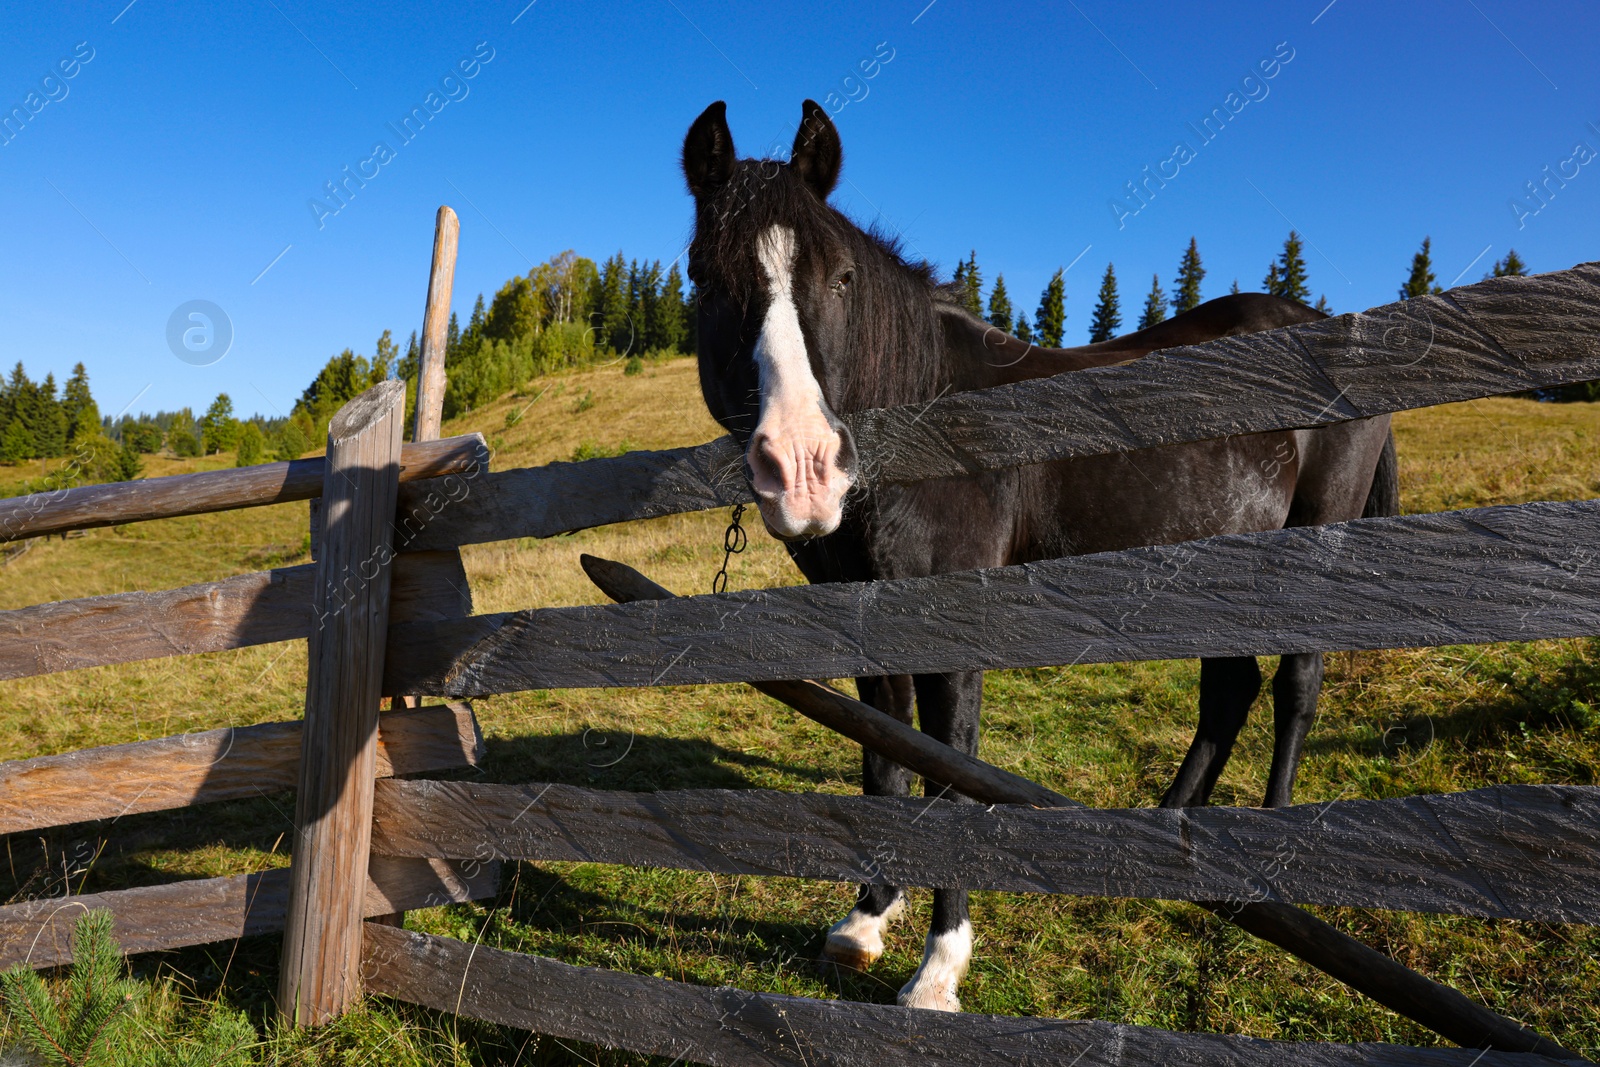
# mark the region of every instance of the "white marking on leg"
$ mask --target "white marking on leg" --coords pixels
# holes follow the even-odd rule
[[[910,981],[900,990],[897,1001],[902,1006],[959,1013],[961,1008],[957,990],[970,965],[973,943],[970,923],[964,921],[957,929],[936,935],[930,933],[926,941],[923,962]]]
[[[884,952],[883,935],[889,925],[904,912],[906,898],[903,892],[881,915],[870,915],[857,906],[846,918],[833,926],[829,931],[823,952],[825,959],[838,965],[861,971],[871,966]]]

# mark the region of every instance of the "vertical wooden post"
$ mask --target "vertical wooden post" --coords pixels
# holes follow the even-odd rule
[[[457,216],[449,206],[440,206],[438,212],[421,347],[413,441],[433,440],[439,438],[442,415],[442,402],[446,384],[445,359],[454,270],[458,247],[459,223]]]
[[[459,231],[459,220],[450,207],[440,206],[436,219],[436,229],[424,321],[413,441],[436,440],[441,434],[442,402],[447,383],[445,368],[445,353]],[[422,706],[422,697],[412,694],[396,694],[393,699],[393,708],[416,708]],[[403,927],[404,912],[374,916],[371,921],[384,925]]]
[[[387,380],[353,399],[336,414],[329,427],[323,518],[314,605],[317,626],[310,639],[305,723],[288,907],[279,988],[279,1015],[295,1025],[319,1025],[340,1014],[359,997],[361,924],[370,846],[379,702],[389,610],[393,521],[397,500],[405,395],[404,383]]]

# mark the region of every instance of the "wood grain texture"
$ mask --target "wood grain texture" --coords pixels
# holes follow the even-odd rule
[[[126,954],[172,949],[248,936],[276,933],[283,929],[289,889],[288,870],[276,869],[256,874],[186,881],[157,886],[27,901],[0,907],[0,970],[22,962],[39,969],[71,962],[70,937],[73,923],[84,911],[103,908],[113,912],[116,937]],[[407,859],[374,858],[362,905],[365,915],[492,897],[497,891],[497,874],[483,864]]]
[[[315,626],[310,636],[305,720],[296,807],[290,895],[279,980],[279,1016],[292,1025],[319,1025],[346,1011],[360,996],[358,965],[361,947],[362,887],[366,886],[385,634],[389,623],[393,525],[406,390],[403,382],[392,380],[377,384],[342,407],[329,424],[324,502],[324,534],[317,568],[314,607]]]
[[[1421,646],[1600,635],[1600,571],[1592,545],[1600,501],[1519,505],[1217,537],[1194,542],[908,580],[806,586],[603,606],[545,609],[391,628],[387,688],[462,696],[543,688],[672,685],[1008,668],[1093,662]]]
[[[0,835],[211,802],[257,796],[293,789],[298,781],[303,723],[283,722],[207,731],[0,764]],[[478,765],[484,744],[470,708],[463,704],[394,711],[380,715],[376,776],[386,777]]]
[[[445,361],[448,324],[459,235],[459,219],[449,206],[441,206],[436,213],[436,226],[423,324],[413,440],[428,441],[439,437],[446,380]]]
[[[393,780],[377,783],[373,848],[378,854],[470,859],[492,850],[496,858],[610,864],[897,885],[1212,902],[1279,901],[1558,922],[1600,923],[1600,788],[1517,786],[1381,801],[1348,801],[1283,808],[1110,809],[976,805],[902,798],[717,790],[628,793],[555,785],[517,785]]]
[[[73,488],[0,500],[0,542],[60,532],[266,505],[317,497],[322,491],[326,463],[321,456],[301,460]],[[401,480],[434,479],[460,472],[488,469],[489,451],[481,434],[474,434],[405,445],[401,458]]]
[[[1064,806],[1076,803],[1035,783],[956,750],[868,705],[818,681],[774,681],[753,683],[754,688],[865,747],[929,779],[975,799],[1042,806]],[[672,599],[675,595],[638,571],[617,562],[582,553],[579,565],[606,595],[619,602]]]
[[[1572,269],[1524,278],[1485,280],[1443,294],[1397,302],[1361,313],[1157,352],[1129,364],[1059,375],[982,391],[949,395],[927,406],[860,413],[850,420],[867,480],[910,481],[1091,454],[1125,451],[1275,429],[1304,427],[1593,378],[1600,374],[1600,263],[1584,263]]]
[[[1267,871],[1269,881],[1252,885],[1248,893],[1235,884],[1221,899],[1196,901],[1223,918],[1280,947],[1404,1015],[1465,1046],[1537,1051],[1564,1058],[1568,1050],[1380,953],[1296,907],[1266,899],[1280,890],[1270,883],[1299,852],[1286,846],[1275,847]],[[1078,806],[1076,802],[1033,783],[956,752],[817,682],[756,682],[757,688],[905,766],[943,782],[980,801],[1050,808]],[[660,599],[669,592],[631,568],[585,555],[580,560],[586,572],[608,594],[619,600]],[[899,856],[895,850],[879,848],[864,862],[882,868],[882,856]],[[1577,884],[1587,886],[1592,879],[1594,863],[1581,864]]]
[[[614,523],[701,510],[755,500],[743,477],[743,452],[727,437],[693,448],[630,452],[623,456],[497,472],[474,479],[435,479],[402,487],[400,511],[401,532],[396,543],[408,549],[434,549],[520,537],[542,537]]]
[[[1247,894],[1234,887],[1224,899],[1198,902],[1221,917],[1282,948],[1385,1005],[1464,1046],[1538,1052],[1563,1058],[1570,1051],[1393,960],[1294,906],[1265,899],[1277,889],[1256,884]],[[1021,803],[1048,808],[1076,806],[1069,798],[954,751],[817,682],[756,682],[759,689],[906,766],[952,784],[972,798],[993,803]],[[638,572],[615,562],[584,556],[579,559],[587,574],[609,595],[618,600],[661,599],[671,594]],[[861,868],[879,870],[885,858],[899,855],[888,846],[874,849]],[[1296,853],[1275,848],[1268,870],[1275,878]],[[1587,885],[1593,864],[1579,874],[1580,884]]]
[[[926,1067],[930,1064],[974,1065],[1017,1064],[1064,1067],[1133,1067],[1146,1064],[1183,1064],[1192,1067],[1330,1067],[1359,1064],[1382,1067],[1535,1067],[1575,1062],[1525,1054],[1375,1044],[1281,1043],[1228,1035],[1188,1034],[1101,1022],[947,1013],[714,988],[591,968],[370,924],[366,927],[363,966],[368,990],[432,1008],[547,1034],[694,1063],[740,1065]]]
[[[941,397],[931,404],[845,415],[855,436],[860,478],[869,483],[902,482],[1270,430],[1310,427],[1401,410],[1600,378],[1600,263],[1585,263],[1571,269],[1524,278],[1499,278],[1324,321],[1156,352],[1129,363]],[[751,501],[739,447],[727,437],[697,447],[503,472],[484,480],[481,491],[420,523],[415,547],[437,548],[526,536],[543,537],[605,524]],[[418,484],[403,492],[412,501],[431,491]]]
[[[69,600],[0,612],[0,680],[178,655],[210,652],[308,637],[314,625],[313,599],[315,564],[247,574],[160,592],[138,592]],[[457,552],[412,552],[397,557],[393,566],[391,619],[396,622],[453,619],[472,613],[469,586]]]

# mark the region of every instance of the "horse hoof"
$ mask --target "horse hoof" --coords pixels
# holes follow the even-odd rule
[[[961,1008],[957,990],[968,969],[972,953],[972,938],[970,924],[963,922],[958,928],[941,934],[930,934],[927,940],[923,962],[911,979],[898,993],[897,1002],[902,1006],[936,1011],[959,1012]]]
[[[914,979],[899,992],[897,1002],[900,1006],[919,1009],[958,1013],[962,1010],[959,998],[953,988],[940,988],[931,982],[923,988],[917,988],[917,983]]]
[[[829,930],[822,953],[822,963],[855,971],[866,971],[884,954],[883,933],[891,922],[903,912],[904,899],[903,895],[881,914],[872,915],[856,909]]]
[[[859,972],[869,969],[883,953],[884,949],[880,940],[875,946],[865,945],[855,940],[830,934],[823,950],[821,963],[826,967],[835,967]]]

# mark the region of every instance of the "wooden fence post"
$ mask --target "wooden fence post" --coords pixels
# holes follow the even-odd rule
[[[318,1025],[344,1012],[359,996],[362,907],[367,882],[380,693],[389,612],[393,522],[397,499],[405,394],[403,382],[387,380],[352,400],[336,414],[329,427],[324,495],[324,527],[314,597],[315,626],[310,641],[306,707],[288,911],[279,986],[279,1016],[296,1025]]]
[[[453,275],[458,247],[459,221],[452,209],[444,204],[438,211],[425,312],[412,441],[418,442],[438,439],[441,432],[443,395],[447,386],[444,361],[453,284]],[[393,698],[394,709],[422,707],[422,697],[415,694],[396,694]],[[372,921],[396,927],[404,926],[404,912],[375,916]]]
[[[449,206],[441,206],[437,211],[435,236],[421,347],[413,441],[433,440],[439,437],[442,418],[442,403],[446,385],[445,363],[447,335],[459,232],[459,219]]]

